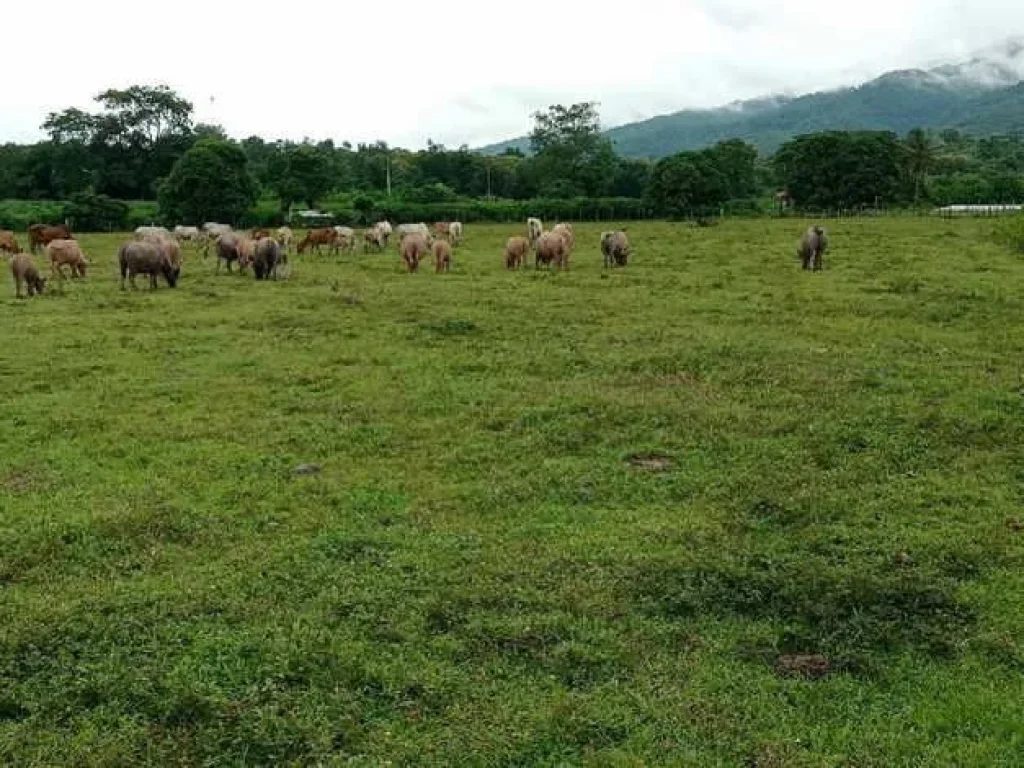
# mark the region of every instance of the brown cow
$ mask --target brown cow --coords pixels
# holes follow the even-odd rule
[[[13,232],[0,229],[0,252],[5,252],[12,255],[22,252]]]
[[[18,252],[11,260],[11,269],[16,287],[16,298],[24,298],[22,291],[22,284],[27,284],[29,297],[43,293],[46,281],[41,276],[30,256]]]
[[[68,265],[71,269],[72,278],[85,277],[88,263],[76,240],[66,239],[55,239],[46,245],[46,253],[51,264],[52,276],[63,281],[64,277],[63,267]]]
[[[507,269],[516,269],[525,266],[527,255],[530,249],[530,243],[528,239],[520,236],[515,236],[508,239],[505,250],[505,265]]]
[[[449,272],[451,267],[452,255],[452,248],[449,242],[443,239],[438,239],[433,244],[432,249],[435,262],[435,272]]]
[[[405,236],[402,240],[401,245],[401,256],[409,272],[417,272],[419,263],[429,252],[429,246],[426,238],[417,233]]]
[[[33,224],[28,228],[28,232],[30,243],[30,252],[36,253],[39,247],[44,247],[54,240],[61,239],[69,240],[73,238],[70,229],[65,225],[59,225],[53,226],[41,224]]]
[[[311,229],[306,235],[298,244],[297,248],[298,254],[303,254],[307,248],[312,247],[319,255],[321,252],[321,247],[326,244],[329,248],[329,253],[336,250],[337,232],[332,228]]]
[[[444,238],[450,238],[450,222],[436,222],[433,226],[433,233],[435,237]]]
[[[269,229],[263,228],[253,228],[250,233],[250,237],[252,240],[257,242],[262,239],[266,238],[271,237],[271,233]]]

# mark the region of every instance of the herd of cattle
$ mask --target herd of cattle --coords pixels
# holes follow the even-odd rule
[[[134,289],[136,275],[148,276],[151,288],[156,288],[160,276],[173,288],[181,273],[183,244],[190,244],[206,258],[213,249],[219,273],[223,261],[229,273],[237,263],[240,273],[251,267],[257,280],[276,279],[286,266],[292,249],[303,255],[308,249],[319,254],[325,246],[330,254],[356,251],[358,240],[356,230],[341,226],[309,230],[296,244],[293,231],[288,226],[273,230],[260,228],[242,233],[227,225],[210,222],[201,227],[178,226],[171,230],[156,226],[138,227],[132,240],[121,245],[118,254],[122,290],[128,281]],[[363,252],[382,252],[394,238],[405,269],[416,273],[421,262],[433,255],[435,272],[447,272],[451,269],[453,249],[464,241],[464,228],[461,222],[437,222],[431,230],[425,223],[394,225],[382,220],[362,232]],[[535,267],[548,266],[566,270],[577,240],[571,223],[559,223],[546,232],[540,219],[528,218],[525,236],[511,236],[505,245],[504,264],[510,271],[525,267],[532,252]],[[73,277],[85,277],[88,261],[68,227],[37,224],[28,228],[29,249],[33,254],[43,249],[51,266],[51,277],[63,281],[65,267]],[[0,252],[10,253],[17,298],[22,298],[25,286],[29,296],[43,292],[46,280],[41,276],[30,255],[22,252],[14,233],[0,229]],[[814,225],[802,235],[797,253],[805,270],[821,270],[823,256],[829,245],[824,229]],[[624,230],[601,233],[600,246],[605,268],[626,267],[630,254],[630,243]]]

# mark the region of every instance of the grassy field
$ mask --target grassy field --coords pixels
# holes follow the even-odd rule
[[[471,226],[452,275],[402,274],[395,254],[299,260],[291,280],[274,284],[213,273],[213,263],[190,255],[178,289],[118,291],[115,236],[82,237],[93,264],[89,278],[38,300],[16,301],[7,266],[0,281],[2,420],[0,424],[0,765],[636,765],[877,766],[1024,765],[1024,261],[990,239],[991,222],[903,219],[835,222],[825,273],[801,273],[794,248],[805,221],[734,221],[709,229],[655,223],[630,225],[636,258],[627,270],[602,274],[596,226],[581,226],[570,273],[505,272],[500,251],[509,228]]]

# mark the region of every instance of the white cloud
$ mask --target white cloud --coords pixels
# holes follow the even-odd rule
[[[819,0],[634,0],[600,5],[580,0],[529,0],[501,6],[463,0],[348,2],[309,0],[303,4],[187,0],[143,10],[128,0],[50,0],[35,3],[5,0],[4,27],[8,30],[29,30],[47,17],[45,42],[29,34],[5,35],[0,83],[0,140],[31,140],[41,136],[38,127],[48,112],[72,105],[91,109],[91,98],[106,87],[164,82],[195,102],[198,120],[222,124],[231,135],[366,141],[383,140],[404,146],[421,147],[428,137],[448,145],[477,144],[521,134],[530,128],[530,113],[554,102],[598,100],[605,124],[612,125],[683,108],[711,106],[770,93],[801,92],[853,83],[887,70],[962,58],[969,52],[1024,31],[1024,4],[1008,0],[862,0],[854,4]]]

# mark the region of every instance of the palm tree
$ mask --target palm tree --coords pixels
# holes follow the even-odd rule
[[[935,147],[928,133],[920,128],[915,128],[908,133],[904,143],[906,153],[905,160],[907,172],[914,184],[914,201],[915,205],[919,204],[926,177],[934,165],[935,159]]]

